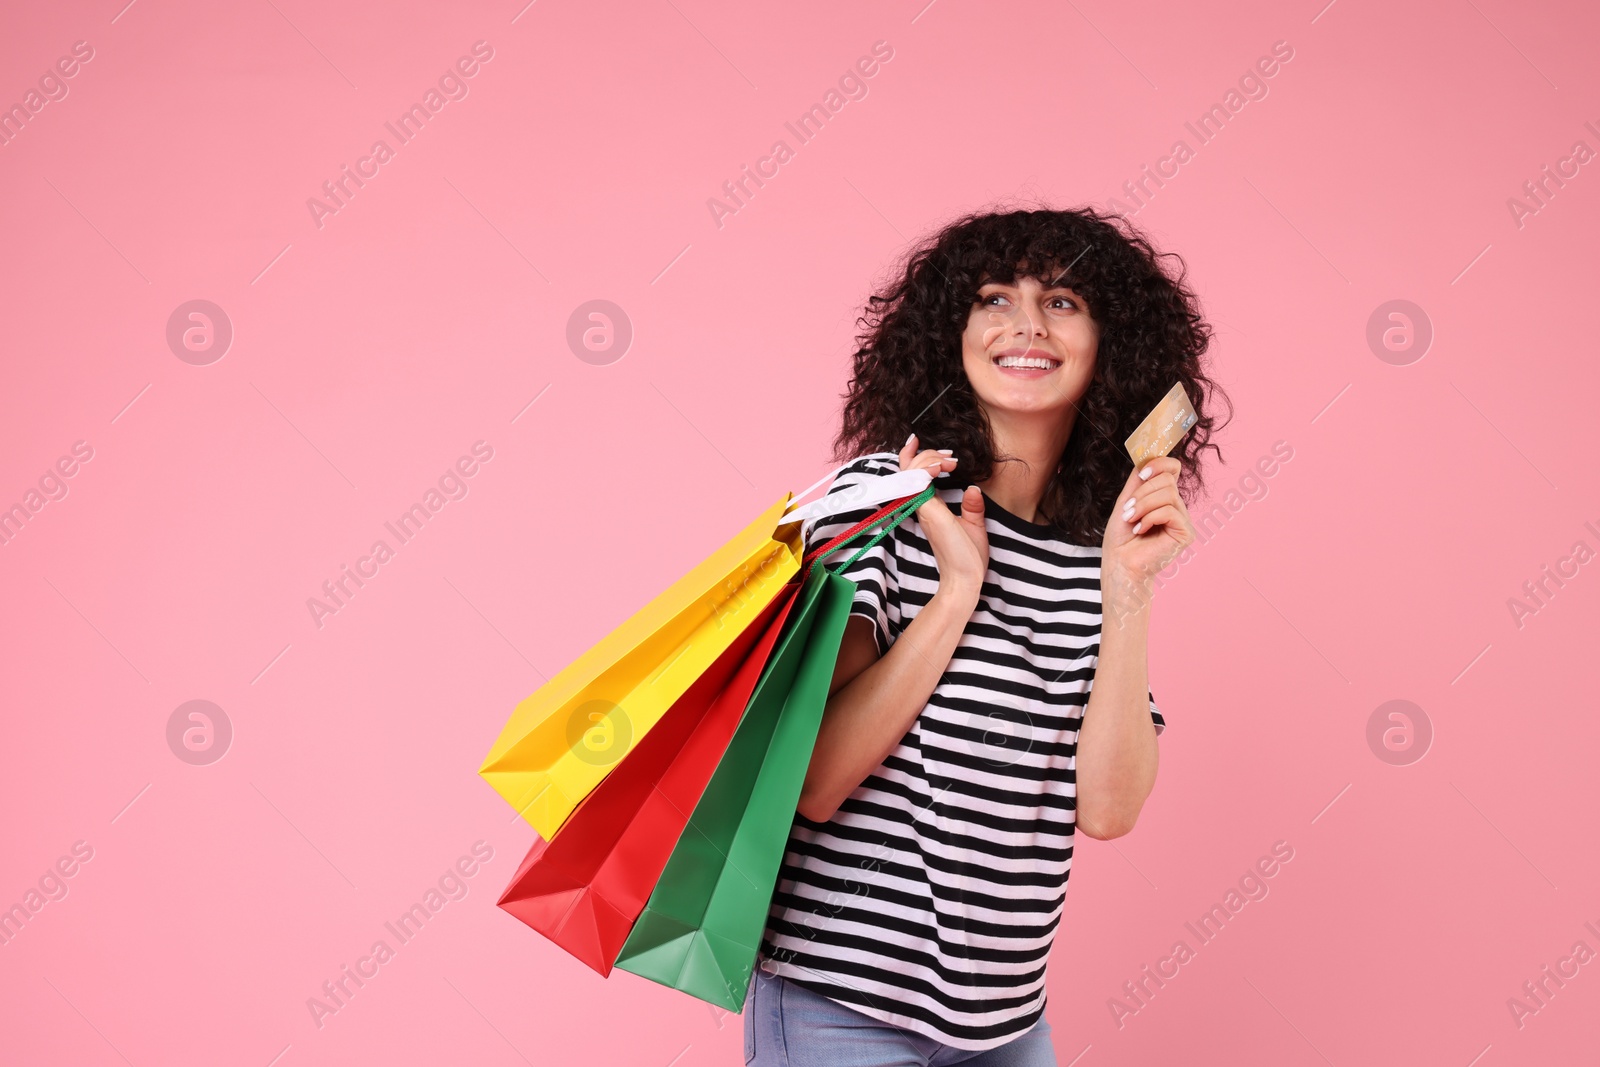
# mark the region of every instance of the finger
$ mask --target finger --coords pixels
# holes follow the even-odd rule
[[[961,519],[980,528],[984,527],[984,501],[981,489],[975,485],[969,485],[964,491],[961,501]]]
[[[958,462],[955,456],[949,454],[949,450],[923,450],[912,462],[912,469],[926,469],[935,474],[947,473],[955,469]]]
[[[955,517],[951,514],[948,504],[937,494],[933,494],[930,498],[917,508],[914,514],[925,530],[932,528],[939,528],[941,524],[955,522]]]
[[[1135,498],[1143,498],[1152,491],[1163,488],[1177,489],[1179,472],[1168,470],[1154,471],[1147,480],[1138,477],[1154,465],[1147,463],[1144,467],[1136,468],[1131,474],[1118,498],[1118,502],[1115,511],[1120,512],[1126,511]],[[1164,461],[1171,457],[1158,457]]]
[[[912,470],[927,470],[931,476],[942,477],[956,468],[956,459],[949,454],[949,450],[923,450],[907,461],[903,458],[899,468],[903,471]]]
[[[1155,474],[1169,473],[1176,477],[1181,471],[1181,462],[1176,458],[1169,455],[1152,458],[1136,470],[1139,481],[1148,482]]]
[[[1125,480],[1124,485],[1119,493],[1119,508],[1122,500],[1129,496],[1134,490],[1142,484],[1139,475],[1141,468],[1135,467],[1130,472]]]
[[[1136,479],[1133,484],[1136,491],[1142,491],[1161,486],[1171,486],[1175,487],[1178,483],[1178,476],[1174,473],[1161,471],[1153,474],[1149,478],[1140,480]]]
[[[1133,523],[1159,506],[1177,504],[1180,499],[1175,486],[1168,485],[1142,490],[1127,498],[1119,514],[1123,521]]]
[[[913,431],[909,436],[898,457],[900,470],[925,469],[936,475],[950,472],[956,465],[949,449],[937,450],[918,450],[919,438]]]
[[[1179,516],[1177,509],[1170,505],[1164,505],[1152,510],[1135,523],[1132,532],[1136,535],[1145,535],[1160,527],[1165,527],[1176,524]]]

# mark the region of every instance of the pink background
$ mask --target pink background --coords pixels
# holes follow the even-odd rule
[[[6,340],[0,406],[0,507],[19,502],[78,440],[94,454],[0,551],[5,648],[0,905],[18,903],[79,840],[94,854],[0,951],[0,1060],[79,1064],[733,1064],[741,1054],[740,1019],[623,972],[604,982],[493,905],[534,835],[475,773],[513,705],[761,509],[824,471],[857,308],[910,242],[973,207],[1105,203],[1158,158],[1278,40],[1294,58],[1137,213],[1160,246],[1182,253],[1218,334],[1214,366],[1237,403],[1218,493],[1282,440],[1294,454],[1159,593],[1152,638],[1151,685],[1169,721],[1160,782],[1134,834],[1111,844],[1082,839],[1050,972],[1050,1014],[1061,1064],[1546,1064],[1591,1062],[1600,1032],[1600,964],[1589,963],[1520,1027],[1506,1002],[1600,927],[1592,669],[1600,564],[1590,562],[1519,628],[1506,601],[1600,526],[1594,454],[1593,266],[1600,178],[1588,164],[1520,227],[1506,201],[1600,126],[1594,14],[1581,5],[1310,3],[753,5],[710,2],[363,4],[113,1],[12,6],[0,48],[0,103],[18,102],[81,39],[94,55],[0,152]],[[336,1015],[316,1024],[305,1004],[480,839],[494,859]],[[343,609],[317,626],[305,604],[480,439],[494,457]],[[1269,888],[1120,1027],[1107,1001],[1152,964],[1278,840],[1295,850]],[[338,213],[315,223],[306,203],[480,39],[494,56]],[[196,698],[221,706],[234,730],[225,758],[203,767],[178,760],[165,735],[174,708]],[[594,298],[620,305],[635,331],[625,356],[604,366],[579,360],[565,342],[568,316]],[[192,366],[166,345],[167,318],[193,298],[219,304],[235,329],[223,359]],[[1368,316],[1394,298],[1421,306],[1435,335],[1421,360],[1392,366],[1367,346]],[[1435,734],[1421,761],[1391,766],[1368,747],[1368,717],[1393,698],[1418,704]],[[784,130],[880,39],[894,54],[810,144]],[[796,155],[720,229],[706,202],[782,137]]]

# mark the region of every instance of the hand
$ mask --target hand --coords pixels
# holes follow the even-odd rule
[[[1184,502],[1178,492],[1177,480],[1182,468],[1179,459],[1168,456],[1155,458],[1131,473],[1108,519],[1102,545],[1102,616],[1129,614],[1142,608],[1152,596],[1154,575],[1169,565],[1174,558],[1193,541],[1196,533]],[[1149,477],[1139,477],[1146,470]]]
[[[939,573],[941,591],[949,589],[975,599],[988,568],[988,544],[982,492],[976,485],[967,487],[962,499],[960,518],[951,513],[947,504],[936,495],[919,507],[916,516],[934,552]],[[913,432],[899,454],[900,470],[927,469],[935,478],[954,469],[959,461],[947,450],[917,452],[917,437]]]

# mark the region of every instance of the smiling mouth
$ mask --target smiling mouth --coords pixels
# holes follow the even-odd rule
[[[1062,361],[1036,352],[1031,352],[1027,354],[1005,353],[992,357],[992,363],[1001,369],[1020,370],[1029,370],[1049,372],[1062,365]]]

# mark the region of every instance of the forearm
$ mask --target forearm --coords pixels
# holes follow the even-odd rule
[[[1149,600],[1147,596],[1127,603],[1115,602],[1104,606],[1100,647],[1094,681],[1080,728],[1076,753],[1077,827],[1093,838],[1111,838],[1130,832],[1155,782],[1158,760],[1158,748],[1150,708],[1147,662]]]
[[[900,741],[925,706],[955,650],[978,599],[978,589],[941,587],[881,657],[833,694],[827,704],[800,799],[799,812],[814,821],[825,821]]]

